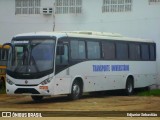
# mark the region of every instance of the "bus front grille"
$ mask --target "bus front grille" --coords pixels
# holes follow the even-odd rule
[[[14,84],[17,86],[38,86],[38,84],[27,85],[19,84]]]
[[[36,89],[32,88],[18,88],[17,90],[16,88],[15,94],[20,94],[27,93],[36,94],[40,94]]]

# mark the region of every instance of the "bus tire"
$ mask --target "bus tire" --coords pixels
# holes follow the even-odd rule
[[[82,86],[78,80],[75,80],[72,85],[71,92],[71,94],[69,94],[69,98],[72,100],[76,100],[80,98],[82,95]]]
[[[132,95],[134,91],[134,83],[132,78],[130,76],[127,80],[126,84],[125,93],[127,96]]]
[[[37,102],[37,101],[41,101],[43,98],[43,96],[33,96],[35,95],[31,96],[32,99]]]

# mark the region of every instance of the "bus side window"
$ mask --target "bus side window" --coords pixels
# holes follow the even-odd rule
[[[2,49],[2,60],[7,60],[7,52],[6,54],[7,50],[6,49]]]
[[[141,55],[142,59],[143,60],[149,60],[149,46],[147,44],[143,44],[141,45],[142,57]]]
[[[68,64],[68,46],[66,45],[64,45],[64,55],[62,55],[62,64]]]
[[[154,44],[150,44],[149,48],[150,46],[150,60],[155,60],[156,58],[156,52],[155,45]]]
[[[91,42],[93,41],[88,41],[87,44],[88,58],[89,59],[100,59],[101,57],[100,46],[99,42],[93,42],[95,41]]]
[[[81,60],[86,59],[86,54],[85,41],[81,40],[75,40],[77,39],[73,40],[75,39],[71,40],[70,44],[71,46],[71,58],[75,60]]]
[[[128,58],[128,47],[127,43],[119,42],[117,42],[116,45],[116,56],[118,60],[127,60]]]
[[[56,58],[56,64],[68,64],[68,45],[64,44],[64,55],[57,55]]]
[[[129,59],[132,60],[140,60],[141,56],[140,44],[130,43],[129,46]]]
[[[103,42],[102,47],[103,45],[102,50],[103,48],[104,59],[107,60],[114,60],[116,55],[115,54],[115,44],[112,42]]]

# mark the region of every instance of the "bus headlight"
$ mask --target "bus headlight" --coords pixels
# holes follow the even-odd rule
[[[10,80],[7,78],[6,80],[8,84],[13,85],[14,83]]]
[[[40,85],[45,85],[49,83],[50,83],[50,82],[53,77],[49,78],[48,78],[40,83],[42,84]]]

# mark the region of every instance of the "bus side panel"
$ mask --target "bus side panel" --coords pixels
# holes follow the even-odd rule
[[[135,88],[146,87],[151,85],[156,84],[156,77],[157,73],[156,68],[156,62],[154,61],[140,61],[136,62],[132,62],[136,64],[131,64],[132,68],[131,66],[131,72],[133,73],[134,79],[134,84],[135,82],[134,86]]]
[[[75,65],[70,68],[70,72],[73,77],[78,75],[83,76],[84,80],[84,92],[97,91],[108,90],[119,89],[123,89],[125,88],[125,84],[126,80],[125,79],[128,72],[124,73],[124,72],[119,73],[114,73],[114,74],[109,70],[94,70],[93,65],[110,65],[112,64],[105,61],[85,61],[87,62],[82,62]],[[112,63],[113,65],[113,62]]]
[[[72,76],[78,75],[82,75],[85,79],[84,80],[84,90],[85,92],[92,91],[108,90],[119,89],[125,89],[126,87],[126,85],[127,77],[132,74],[134,82],[134,88],[143,87],[149,86],[153,84],[156,84],[156,62],[154,61],[99,61],[95,60],[97,61],[90,61],[82,62],[71,67],[71,72]],[[100,68],[93,68],[93,65],[102,66],[107,65],[111,67],[107,70],[106,68],[105,70]],[[114,68],[116,65],[116,67],[120,65],[124,65],[128,66],[128,69],[120,68]]]
[[[56,75],[55,77],[54,84],[54,95],[61,94],[66,94],[70,93],[71,85],[71,76],[69,75],[67,75],[67,71],[69,70],[66,69]]]
[[[126,82],[129,75],[133,75],[134,84],[134,88],[145,87],[156,83],[156,62],[154,61],[107,61],[103,61],[93,60],[91,61],[87,61],[78,63],[69,67],[56,75],[54,83],[54,94],[66,94],[70,93],[71,87],[74,79],[72,79],[77,77],[75,76],[80,76],[83,80],[84,85],[83,90],[83,92],[100,91],[104,90],[108,90],[125,89],[126,87]],[[109,66],[109,68],[102,68],[105,66]],[[69,74],[67,74],[68,70],[69,68]],[[124,66],[128,66],[125,69]]]

